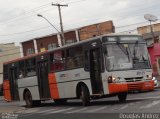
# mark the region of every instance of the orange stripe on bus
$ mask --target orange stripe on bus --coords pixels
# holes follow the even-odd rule
[[[4,80],[3,84],[3,88],[4,98],[6,101],[11,101],[11,97],[10,86],[9,80]]]
[[[111,94],[123,92],[128,92],[128,87],[126,83],[122,84],[123,83],[110,83],[108,84],[109,90],[110,95]]]
[[[51,96],[51,98],[55,99],[59,99],[60,97],[59,98],[59,93],[57,84],[55,74],[54,73],[50,73],[49,76],[48,80],[49,78],[49,84]]]

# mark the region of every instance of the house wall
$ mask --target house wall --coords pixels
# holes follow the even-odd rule
[[[89,38],[91,38],[95,36],[111,33],[114,33],[115,31],[114,26],[112,21],[107,21],[105,22],[98,23],[96,24],[90,25],[76,29],[70,31],[66,31],[64,34],[65,38],[65,43],[67,44],[75,42],[78,42],[80,40],[85,40]],[[62,42],[59,37],[59,34],[53,34],[55,35],[50,35],[38,38],[24,42],[20,43],[22,44],[22,49],[21,49],[23,52],[22,56],[26,56],[27,55],[36,53],[36,51],[39,52],[46,51],[44,50],[49,50],[49,44],[53,44],[57,47],[61,46],[61,44],[59,42],[63,43]],[[30,53],[28,53],[28,49],[34,49],[34,52]]]
[[[20,57],[20,47],[19,46],[15,46],[15,44],[13,43],[8,43],[6,44],[0,44],[0,85],[2,83],[3,79],[3,63],[9,61]]]
[[[79,32],[80,41],[81,40],[83,40],[91,38],[95,36],[97,36],[105,34],[114,33],[115,31],[115,29],[112,21],[108,21],[100,23],[99,23],[83,27],[78,30]]]
[[[23,52],[24,56],[31,55],[29,54],[34,54],[35,52],[34,41],[33,40],[29,40],[31,41],[22,42]],[[33,51],[29,53],[28,52],[29,49],[32,49]]]
[[[43,51],[48,50],[49,46],[47,45],[52,44],[56,45],[53,47],[58,47],[58,40],[57,35],[52,35],[50,36],[39,38],[36,39],[37,47],[38,52],[42,52]]]

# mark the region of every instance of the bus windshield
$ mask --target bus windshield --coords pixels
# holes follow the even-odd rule
[[[112,44],[107,44],[106,43],[105,48],[106,53],[105,51],[106,64],[107,70],[111,71],[114,70],[134,69],[139,69],[150,68],[150,64],[148,54],[147,48],[145,43],[128,43],[130,44],[124,43],[114,43]]]

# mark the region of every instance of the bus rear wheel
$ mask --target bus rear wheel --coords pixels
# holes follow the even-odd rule
[[[31,91],[26,91],[24,98],[26,103],[26,106],[29,108],[33,107],[33,103],[32,96],[30,92]]]
[[[124,93],[120,93],[118,94],[118,98],[120,102],[125,102],[127,97],[127,93],[125,91]]]
[[[87,87],[82,85],[81,88],[81,93],[80,97],[82,101],[82,105],[84,106],[88,106],[90,103],[90,96],[89,91]]]

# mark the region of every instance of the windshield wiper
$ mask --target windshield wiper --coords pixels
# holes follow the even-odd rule
[[[128,57],[128,62],[129,60],[130,62],[129,53],[127,49],[128,48],[121,47],[123,46],[118,43],[117,46],[118,44],[118,46],[124,54]]]
[[[138,41],[136,41],[136,42],[133,48],[134,48],[133,51],[133,57],[134,55],[133,59],[135,60],[138,60],[137,56],[136,58],[136,53],[135,48],[138,47]]]

